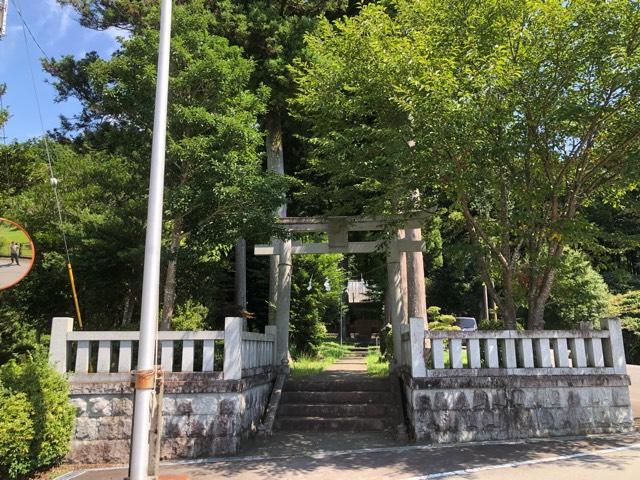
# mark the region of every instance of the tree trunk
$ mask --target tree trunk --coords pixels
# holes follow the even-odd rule
[[[555,268],[549,268],[542,280],[542,284],[538,287],[537,285],[529,285],[529,289],[534,288],[535,290],[534,294],[530,295],[528,305],[529,308],[527,322],[528,328],[535,330],[540,330],[544,329],[544,314],[547,302],[548,302],[555,277]]]
[[[399,256],[400,258],[400,265],[402,284],[402,290],[403,318],[403,322],[408,322],[409,314],[408,306],[409,300],[409,282],[408,277],[407,252],[400,252]],[[399,239],[405,239],[406,234],[404,229],[399,229],[397,237]]]
[[[284,161],[283,152],[282,129],[280,114],[276,111],[271,111],[268,116],[265,123],[266,133],[265,145],[267,158],[267,169],[280,174],[284,174]],[[269,289],[269,302],[268,321],[269,325],[274,325],[276,316],[278,269],[279,259],[277,255],[271,255],[270,260]],[[283,203],[279,208],[277,214],[281,218],[286,216],[286,198],[283,198]],[[274,243],[272,238],[272,244]]]
[[[235,291],[235,302],[244,318],[243,325],[244,329],[247,330],[247,320],[245,315],[247,307],[247,282],[246,259],[246,240],[242,238],[237,240],[235,247],[235,273],[234,277]]]
[[[505,291],[504,294],[504,304],[503,323],[506,330],[515,330],[517,325],[516,318],[516,312],[517,308],[516,306],[513,288],[513,272],[509,269],[503,268],[503,286]]]
[[[130,324],[132,317],[135,303],[133,293],[131,289],[127,289],[125,296],[124,302],[122,319],[121,326],[125,326]]]
[[[176,281],[177,261],[177,257],[182,233],[183,217],[177,217],[173,222],[170,239],[170,249],[165,278],[162,307],[162,317],[160,325],[160,330],[171,330],[171,319],[174,312],[177,280]]]

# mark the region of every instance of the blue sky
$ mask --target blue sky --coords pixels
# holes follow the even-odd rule
[[[76,13],[70,7],[62,7],[54,0],[9,0],[9,10],[7,22],[7,35],[0,40],[0,83],[7,84],[7,92],[3,99],[4,106],[8,107],[11,116],[5,127],[7,142],[15,140],[24,140],[42,135],[28,64],[32,66],[42,110],[44,127],[49,130],[59,126],[59,115],[71,116],[79,110],[79,104],[74,100],[55,104],[55,91],[52,85],[45,82],[51,78],[42,70],[40,59],[43,55],[27,33],[28,45],[30,56],[26,52],[22,23],[16,10],[16,6],[20,8],[27,23],[37,40],[49,57],[57,58],[68,54],[80,57],[90,51],[95,51],[104,57],[110,56],[116,49],[118,45],[116,37],[124,33],[115,29],[104,31],[95,31],[81,27],[78,22]]]

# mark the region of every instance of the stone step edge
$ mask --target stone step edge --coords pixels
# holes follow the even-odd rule
[[[391,396],[391,392],[387,391],[355,390],[321,390],[323,391],[315,390],[288,390],[284,389],[282,393],[284,397],[290,394],[306,394],[310,395],[317,394],[335,394],[338,396],[345,394],[370,395],[369,396],[373,393],[377,394],[376,396],[382,394]]]

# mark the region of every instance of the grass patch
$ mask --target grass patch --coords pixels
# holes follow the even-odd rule
[[[383,359],[380,355],[379,347],[368,347],[368,353],[366,358],[367,370],[367,374],[373,376],[389,376],[389,362]]]
[[[444,353],[444,362],[445,368],[451,368],[450,354],[449,350],[445,350]],[[464,368],[468,368],[468,359],[467,350],[463,348],[462,353],[462,367]]]
[[[16,242],[22,244],[21,257],[31,258],[32,254],[29,240],[21,230],[11,224],[4,222],[0,222],[0,256],[10,256],[10,242]]]
[[[307,376],[316,374],[321,372],[327,367],[339,359],[345,356],[351,350],[351,346],[347,345],[341,345],[336,342],[325,342],[320,345],[317,356],[315,357],[304,355],[292,361],[291,369],[291,376]]]

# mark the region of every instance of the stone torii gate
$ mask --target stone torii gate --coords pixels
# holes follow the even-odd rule
[[[425,248],[425,241],[400,238],[396,233],[391,240],[349,241],[349,231],[387,231],[390,224],[402,224],[405,231],[420,228],[427,215],[421,214],[407,219],[399,216],[377,217],[353,217],[343,216],[321,217],[284,217],[279,219],[279,224],[290,233],[327,233],[328,242],[313,242],[305,243],[288,240],[276,240],[268,245],[255,245],[254,254],[275,257],[278,268],[278,278],[275,298],[269,299],[276,304],[275,323],[277,327],[277,358],[283,367],[288,367],[288,340],[290,313],[292,267],[292,255],[301,254],[324,254],[331,253],[356,254],[386,251],[389,303],[393,330],[394,368],[399,365],[401,348],[401,324],[409,322],[406,313],[402,278],[401,257],[402,253],[411,252],[423,252]],[[414,283],[409,281],[409,287]]]

